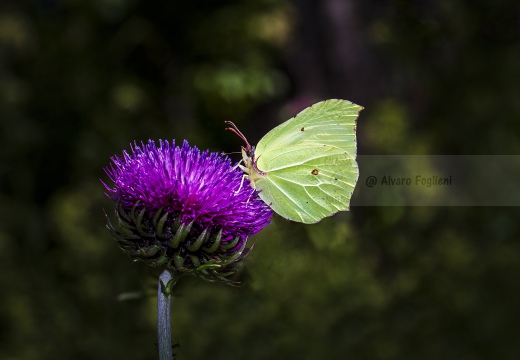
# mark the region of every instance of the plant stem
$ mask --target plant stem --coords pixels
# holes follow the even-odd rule
[[[157,308],[158,330],[158,338],[159,360],[172,360],[173,356],[171,336],[170,311],[171,303],[171,291],[175,283],[171,281],[175,278],[169,270],[165,269],[159,277],[158,292],[157,298],[158,298]]]

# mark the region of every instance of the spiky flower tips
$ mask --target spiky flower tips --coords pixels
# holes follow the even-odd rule
[[[271,221],[272,212],[243,177],[242,171],[232,166],[230,159],[208,151],[201,152],[184,141],[181,147],[160,140],[159,147],[151,140],[146,144],[134,144],[130,153],[124,151],[122,157],[113,156],[111,167],[104,168],[114,187],[104,184],[109,198],[114,201],[117,222],[112,223],[107,215],[107,226],[121,249],[135,261],[141,261],[153,267],[165,268],[179,275],[189,274],[211,281],[221,281],[232,284],[229,276],[235,273],[250,249],[246,248],[247,237],[258,232]]]

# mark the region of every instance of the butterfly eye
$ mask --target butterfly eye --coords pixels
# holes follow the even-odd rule
[[[312,175],[318,175],[319,174],[319,170],[317,169],[313,169],[311,172]]]
[[[303,126],[301,129],[302,132],[306,130],[305,129]]]

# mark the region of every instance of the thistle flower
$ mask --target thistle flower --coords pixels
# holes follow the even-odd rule
[[[181,147],[161,140],[158,147],[151,139],[147,144],[134,144],[131,153],[123,152],[123,157],[112,156],[112,165],[104,169],[114,186],[104,184],[109,198],[114,201],[117,224],[113,225],[107,215],[107,226],[121,249],[135,261],[141,261],[153,267],[165,268],[173,272],[195,275],[209,281],[233,282],[227,277],[236,272],[243,259],[249,251],[246,247],[248,237],[258,232],[269,223],[273,211],[258,197],[257,192],[249,186],[241,171],[232,166],[230,159],[208,151],[201,152],[184,141]]]

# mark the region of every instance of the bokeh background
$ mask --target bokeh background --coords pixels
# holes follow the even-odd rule
[[[516,0],[485,1],[283,0],[88,0],[3,0],[0,5],[0,360],[63,359],[157,359],[155,297],[119,302],[117,295],[132,291],[153,293],[154,273],[130,261],[118,248],[106,229],[102,208],[111,209],[100,181],[110,156],[128,148],[131,142],[152,139],[186,139],[200,148],[229,152],[240,150],[241,140],[225,130],[223,120],[233,120],[254,144],[272,127],[314,102],[329,98],[346,98],[365,107],[358,122],[359,154],[520,154],[520,6]],[[239,289],[187,279],[177,289],[173,303],[173,339],[182,345],[176,351],[178,359],[347,359],[363,360],[520,359],[520,246],[517,207],[358,207],[309,227],[277,219],[254,238],[256,246],[239,278],[244,283]]]

